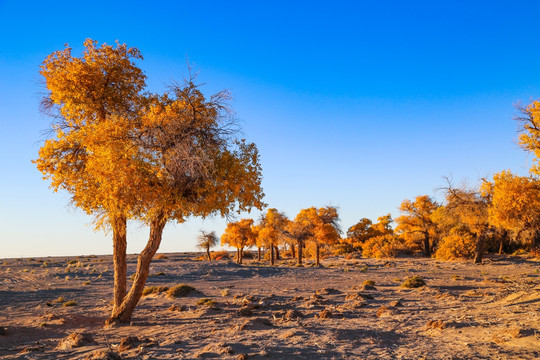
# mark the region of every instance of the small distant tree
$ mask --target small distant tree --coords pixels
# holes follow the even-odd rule
[[[314,225],[313,228],[314,233],[311,239],[314,241],[316,249],[316,266],[320,266],[320,249],[321,245],[334,245],[339,242],[341,230],[339,223],[339,218],[337,208],[333,206],[327,206],[317,209],[316,216],[312,221]]]
[[[288,222],[285,234],[295,242],[297,247],[297,265],[303,265],[303,250],[307,241],[313,237],[314,226],[311,220],[316,213],[316,209],[313,207],[306,209],[302,209],[297,215],[293,221]]]
[[[197,247],[206,251],[207,257],[210,262],[212,260],[210,252],[210,249],[218,244],[219,240],[215,232],[214,231],[210,232],[206,232],[202,230],[201,230],[199,235],[197,238]]]
[[[283,237],[283,233],[287,224],[288,220],[286,216],[274,208],[272,208],[267,210],[266,214],[264,216],[261,220],[259,235],[263,245],[270,250],[270,261],[271,265],[274,265],[274,261],[276,258],[275,253],[275,249],[279,244],[280,239]]]
[[[362,218],[356,224],[349,227],[346,233],[347,237],[341,241],[343,247],[345,252],[362,251],[362,245],[371,237],[375,236],[375,232],[372,228],[372,221],[366,218]]]
[[[256,244],[256,234],[253,230],[253,219],[242,219],[241,221],[228,223],[224,233],[221,238],[221,244],[223,245],[235,247],[237,250],[236,262],[239,264],[243,264],[243,252],[246,247],[250,247]]]

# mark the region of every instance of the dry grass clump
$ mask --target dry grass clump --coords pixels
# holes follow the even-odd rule
[[[185,284],[180,284],[168,289],[167,294],[169,297],[174,298],[183,297],[188,295],[197,289]]]
[[[78,347],[89,345],[94,345],[96,343],[90,334],[80,331],[75,331],[60,341],[56,348],[60,350],[72,349]]]
[[[145,287],[143,290],[143,291],[142,295],[145,296],[152,294],[158,294],[169,290],[169,287],[167,286],[151,286],[149,287]]]
[[[426,285],[426,284],[423,278],[417,275],[408,278],[403,282],[401,286],[405,288],[418,288]]]
[[[375,285],[375,281],[373,280],[365,280],[362,284],[363,286],[367,286],[374,287]]]
[[[84,360],[121,360],[122,358],[120,355],[113,351],[109,350],[97,350],[85,357]]]
[[[388,307],[383,305],[377,311],[376,316],[378,317],[382,317],[386,315],[391,311]]]
[[[327,309],[323,309],[318,315],[319,318],[322,319],[329,319],[333,317],[333,315],[331,311]]]
[[[168,259],[168,257],[164,254],[157,254],[154,259]]]
[[[221,296],[224,297],[226,297],[230,295],[230,291],[227,287],[227,289],[223,289],[221,292]]]
[[[75,301],[67,301],[63,303],[62,306],[67,307],[76,306],[79,304]]]
[[[202,298],[198,300],[196,304],[199,305],[211,307],[215,307],[217,304],[218,303],[214,300],[209,298]]]
[[[299,311],[294,309],[290,309],[284,314],[283,319],[289,321],[298,320],[298,319],[303,317],[303,314]]]
[[[224,250],[220,251],[215,251],[211,253],[211,256],[213,260],[217,260],[228,259],[230,258],[230,256],[228,252]]]
[[[437,329],[441,330],[447,327],[446,323],[441,320],[431,320],[426,324],[426,328],[431,329]]]

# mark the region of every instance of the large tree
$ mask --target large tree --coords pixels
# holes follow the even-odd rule
[[[107,322],[129,322],[133,311],[141,296],[148,273],[151,260],[160,245],[165,224],[170,220],[183,221],[189,216],[207,216],[213,213],[225,215],[234,210],[247,210],[253,206],[262,207],[261,172],[256,145],[237,138],[237,131],[231,126],[226,93],[219,93],[207,99],[191,79],[180,85],[173,85],[166,95],[143,94],[145,77],[132,60],[142,58],[137,49],[118,44],[114,47],[105,44],[98,48],[95,41],[87,40],[82,58],[72,57],[70,48],[54,53],[45,60],[42,70],[48,92],[44,100],[44,107],[53,117],[52,137],[45,142],[36,161],[38,168],[49,179],[54,190],[65,189],[71,194],[73,203],[87,212],[100,218],[98,224],[109,225],[113,228],[113,240],[115,277],[114,304],[112,314]],[[126,292],[126,250],[125,225],[128,218],[140,219],[150,226],[150,235],[147,245],[139,255],[134,279],[130,290]]]

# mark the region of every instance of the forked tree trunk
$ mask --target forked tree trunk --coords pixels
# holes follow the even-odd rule
[[[318,242],[316,245],[316,266],[319,267],[320,265],[320,246]]]
[[[210,251],[210,247],[208,244],[206,247],[207,256],[209,261],[212,261]]]
[[[122,304],[113,311],[110,318],[106,322],[106,324],[119,323],[129,323],[133,312],[142,294],[148,275],[151,261],[158,249],[162,239],[162,235],[166,222],[166,218],[162,212],[155,219],[151,221],[150,228],[150,234],[148,242],[146,246],[138,257],[136,273],[130,290],[124,298]]]
[[[113,233],[113,255],[114,277],[113,311],[113,314],[121,304],[126,294],[127,270],[127,260],[126,256],[127,246],[126,232],[127,222],[125,216],[115,216],[110,220]]]
[[[239,262],[237,263],[242,264],[243,262],[243,248],[240,248],[239,251]]]
[[[274,253],[274,249],[273,245],[270,245],[270,264],[273,265],[274,265],[275,254]]]
[[[476,244],[476,248],[475,252],[474,263],[477,264],[482,263],[483,256],[484,252],[485,242],[485,236],[482,234],[478,236]]]
[[[297,265],[302,265],[302,245],[303,245],[302,241],[299,240],[298,243],[298,250]]]

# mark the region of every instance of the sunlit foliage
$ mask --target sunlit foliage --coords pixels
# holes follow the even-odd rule
[[[494,175],[492,182],[485,182],[483,186],[484,193],[491,195],[491,205],[489,209],[490,222],[494,225],[512,231],[516,240],[528,244],[531,250],[534,250],[540,231],[540,181],[533,177],[523,177],[515,175],[508,171],[503,171]]]
[[[62,189],[68,191],[74,204],[98,218],[98,225],[109,224],[113,230],[115,270],[115,301],[110,322],[128,322],[142,293],[151,259],[159,247],[164,226],[171,219],[182,222],[189,216],[207,216],[213,213],[225,215],[234,210],[247,210],[253,207],[262,207],[261,170],[256,146],[239,138],[227,104],[228,94],[222,91],[206,99],[191,77],[183,84],[173,84],[167,94],[160,95],[145,93],[145,77],[134,61],[143,59],[138,50],[122,44],[97,46],[97,41],[87,40],[81,58],[73,57],[69,47],[46,58],[41,69],[48,92],[43,101],[43,109],[54,118],[50,137],[41,149],[36,164],[54,190]],[[132,287],[126,295],[125,276],[125,221],[132,218],[142,220],[150,226],[150,239],[140,255]]]
[[[253,219],[243,219],[237,222],[230,222],[228,223],[224,233],[221,237],[221,245],[226,246],[231,246],[237,248],[237,256],[236,260],[238,264],[242,264],[243,260],[243,253],[244,249],[256,245],[257,234],[253,226]]]
[[[396,219],[397,225],[395,231],[406,241],[406,246],[412,249],[421,248],[426,256],[430,256],[433,242],[437,235],[436,225],[432,220],[431,216],[438,206],[428,195],[417,196],[414,202],[407,199],[403,201],[399,209],[404,214]]]

